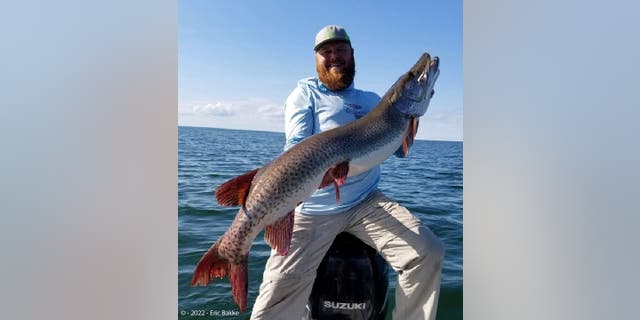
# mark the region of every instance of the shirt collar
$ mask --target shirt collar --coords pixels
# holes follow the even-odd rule
[[[319,90],[322,92],[345,92],[352,91],[354,88],[354,80],[346,89],[339,91],[335,91],[331,90],[328,88],[318,79],[317,81]]]

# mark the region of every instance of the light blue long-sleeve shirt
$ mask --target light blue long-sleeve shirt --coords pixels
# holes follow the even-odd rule
[[[285,129],[286,139],[285,150],[314,134],[331,129],[351,122],[363,116],[373,109],[380,100],[380,96],[376,93],[355,89],[353,83],[346,89],[339,91],[332,91],[326,87],[316,78],[307,78],[299,81],[296,87],[286,100],[285,107]],[[345,184],[339,188],[340,192],[340,204],[336,202],[335,190],[333,185],[317,190],[307,201],[302,203],[296,210],[306,214],[320,214],[325,215],[343,212],[357,205],[371,193],[376,190],[380,179],[380,167],[376,166],[370,170],[357,175],[347,178]]]

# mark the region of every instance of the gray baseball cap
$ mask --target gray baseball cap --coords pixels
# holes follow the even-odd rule
[[[323,44],[329,41],[340,40],[345,41],[351,45],[350,39],[346,31],[343,27],[335,25],[328,25],[321,29],[317,34],[315,38],[315,43],[314,50],[317,50]]]

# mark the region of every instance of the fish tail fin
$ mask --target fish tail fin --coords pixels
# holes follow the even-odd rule
[[[218,248],[220,243],[220,238],[202,257],[195,268],[191,283],[192,286],[202,285],[205,286],[216,278],[226,278],[228,275],[232,289],[234,300],[242,313],[246,308],[247,302],[248,280],[248,256],[245,256],[240,263],[236,264],[229,261],[224,257],[219,254]]]
[[[239,308],[240,312],[244,312],[246,308],[247,303],[248,281],[248,266],[247,259],[245,259],[239,264],[230,264],[229,272],[230,274],[230,281],[232,288],[232,293],[235,301]]]
[[[198,263],[194,271],[191,283],[192,286],[200,285],[205,286],[209,284],[212,279],[219,278],[225,278],[229,272],[229,264],[227,260],[219,255],[218,250],[220,240],[219,238],[203,256]]]

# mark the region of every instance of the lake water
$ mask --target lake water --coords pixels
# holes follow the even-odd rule
[[[214,197],[215,188],[223,182],[247,171],[263,166],[281,153],[284,143],[284,134],[280,133],[189,127],[178,127],[178,216],[179,241],[178,258],[178,314],[180,319],[248,319],[257,294],[270,248],[259,234],[254,242],[249,259],[248,305],[245,313],[239,313],[231,294],[231,289],[228,281],[219,279],[205,287],[191,287],[190,282],[195,265],[214,241],[226,231],[237,212],[238,207],[220,207]],[[446,254],[443,269],[437,319],[462,319],[463,238],[462,234],[463,214],[462,198],[463,190],[463,142],[428,141],[416,140],[407,158],[391,157],[381,165],[382,175],[379,187],[386,195],[396,200],[411,211],[445,243]],[[389,275],[390,283],[390,300],[392,304],[397,275],[391,270]]]

